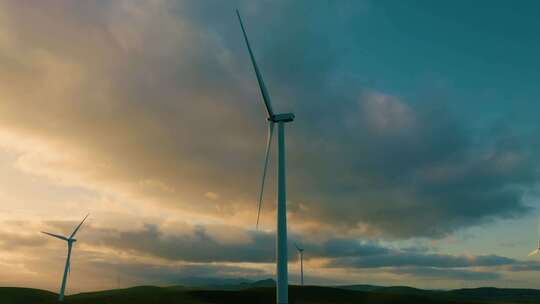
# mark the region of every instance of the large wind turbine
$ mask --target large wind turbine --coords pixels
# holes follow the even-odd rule
[[[295,246],[299,254],[300,260],[300,278],[301,286],[304,286],[304,280],[303,263],[303,258],[304,248],[299,247],[296,243]]]
[[[68,237],[63,236],[47,232],[41,232],[50,236],[66,241],[68,246],[68,250],[63,277],[59,294],[59,301],[63,302],[64,298],[64,294],[67,280],[68,273],[70,273],[70,262],[72,247],[74,242],[76,242],[75,236],[78,231],[88,216],[87,214],[84,219],[80,223],[74,230],[70,236]]]
[[[278,124],[278,188],[277,211],[277,239],[276,243],[277,267],[277,294],[276,298],[278,304],[284,304],[288,303],[288,288],[287,247],[286,188],[285,157],[285,124],[293,121],[296,116],[292,113],[287,113],[275,114],[272,108],[270,96],[265,85],[252,51],[241,17],[239,11],[236,10],[245,41],[256,76],[267,112],[268,128],[268,135],[261,186],[259,197],[259,201],[257,217],[257,228],[258,225],[262,201],[265,180],[273,134],[274,124]]]
[[[539,239],[538,240],[538,247],[533,251],[528,254],[528,256],[532,256],[536,255],[540,253],[540,221],[539,219],[537,231],[537,235]]]

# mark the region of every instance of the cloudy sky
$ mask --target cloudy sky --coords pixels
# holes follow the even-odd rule
[[[298,118],[288,127],[287,142],[289,239],[306,247],[306,282],[313,284],[348,284],[357,283],[442,288],[485,286],[540,288],[540,262],[525,255],[537,245],[540,170],[540,136],[537,121],[540,71],[537,2],[476,1],[473,7],[469,1],[290,1],[178,1],[156,0],[73,1],[63,0],[32,1],[0,0],[0,285],[57,289],[62,271],[66,244],[38,233],[42,230],[67,234],[86,213],[92,214],[78,236],[68,290],[72,292],[138,284],[173,285],[190,278],[237,278],[260,279],[274,276],[275,191],[266,191],[261,230],[255,229],[257,195],[265,143],[265,113],[234,10],[240,8],[255,51],[278,112],[293,111]],[[290,249],[290,282],[298,282],[297,255]],[[268,189],[275,190],[275,171],[270,170]]]

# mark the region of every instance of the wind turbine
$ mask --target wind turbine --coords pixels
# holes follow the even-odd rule
[[[278,188],[277,211],[277,242],[276,240],[277,269],[276,273],[277,277],[277,294],[276,298],[278,304],[284,304],[288,303],[288,286],[287,237],[286,194],[285,150],[285,124],[293,121],[296,116],[292,113],[287,113],[275,114],[272,108],[270,96],[264,82],[253,54],[242,20],[239,11],[235,10],[237,15],[256,76],[267,112],[268,130],[267,142],[259,200],[257,218],[257,229],[258,227],[266,174],[272,140],[274,125],[278,124]]]
[[[85,217],[75,229],[69,237],[67,237],[51,233],[42,231],[42,233],[62,240],[66,241],[68,246],[68,250],[63,277],[59,294],[59,300],[61,303],[64,299],[64,295],[67,279],[68,273],[70,273],[70,262],[71,254],[73,243],[77,241],[74,237],[88,216],[88,213]]]
[[[304,280],[303,263],[303,258],[304,248],[300,248],[295,242],[295,246],[298,252],[299,252],[300,260],[300,274],[301,286],[304,286]]]
[[[538,247],[533,251],[528,254],[529,257],[532,256],[536,255],[540,253],[540,219],[539,221],[537,230],[538,238],[539,236],[538,243]]]

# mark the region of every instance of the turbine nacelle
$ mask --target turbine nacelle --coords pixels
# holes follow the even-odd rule
[[[292,113],[283,113],[281,114],[275,114],[268,118],[269,121],[274,122],[290,122],[294,121],[295,115]]]

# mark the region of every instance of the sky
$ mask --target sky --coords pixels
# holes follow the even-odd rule
[[[66,0],[30,1],[0,0],[0,285],[58,290],[67,246],[39,232],[68,233],[89,212],[74,249],[68,293],[138,285],[173,285],[200,278],[228,278],[265,279],[275,275],[275,170],[270,170],[259,229],[255,229],[257,198],[265,146],[266,126],[265,111],[234,10],[239,8],[276,111],[296,113],[296,120],[286,127],[290,283],[299,283],[299,264],[292,242],[305,246],[305,280],[307,284],[356,284],[405,285],[423,288],[456,288],[482,286],[540,288],[540,262],[526,255],[537,246],[540,169],[540,136],[537,121],[540,72],[537,1],[371,1],[272,1]]]

